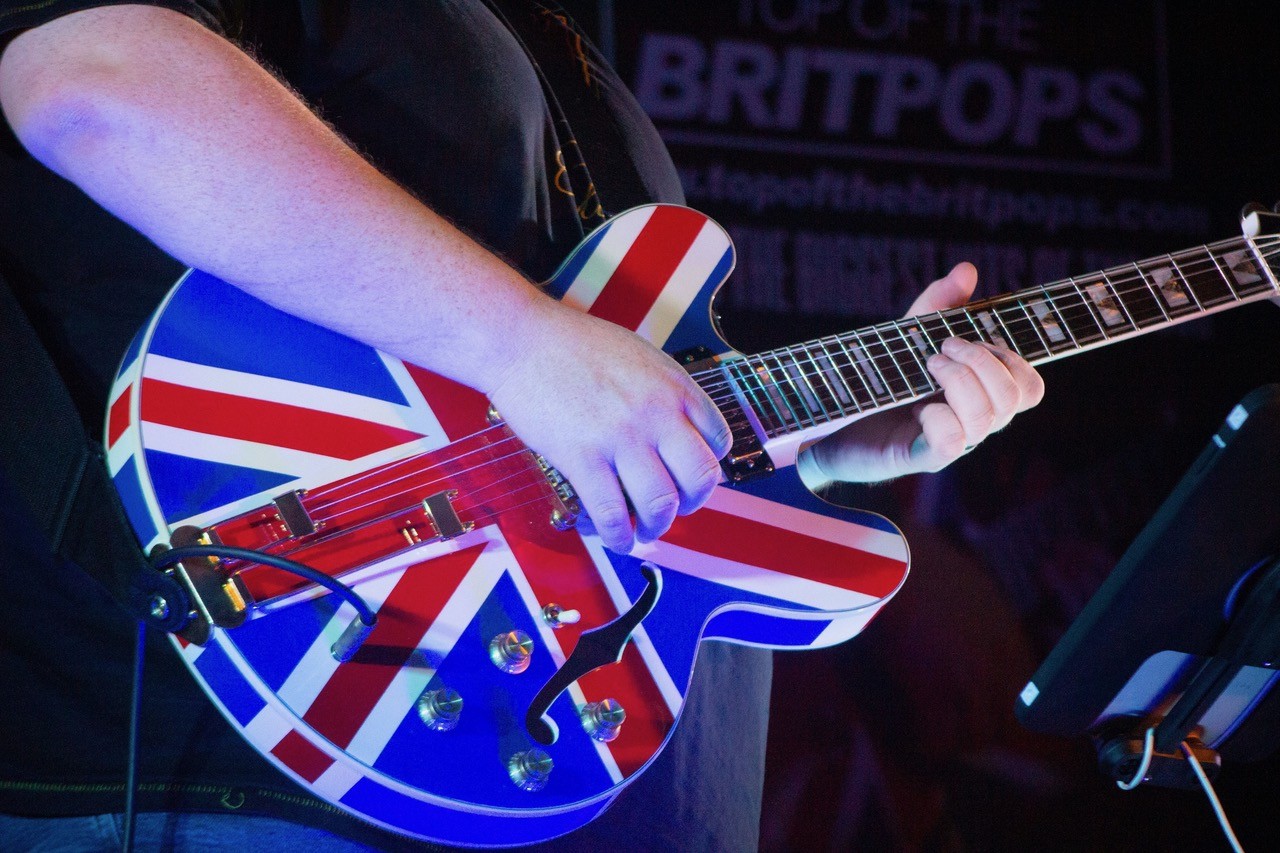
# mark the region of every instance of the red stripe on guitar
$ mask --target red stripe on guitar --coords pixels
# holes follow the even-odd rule
[[[632,330],[637,329],[658,298],[666,284],[706,222],[706,217],[695,211],[682,207],[658,206],[591,307],[588,313]]]
[[[906,571],[906,562],[800,533],[704,507],[693,515],[678,517],[661,541],[699,552],[710,553],[719,558],[765,569],[877,597],[888,595],[900,585]]]
[[[142,396],[142,421],[203,433],[308,452],[340,459],[351,460],[420,438],[416,432],[313,409],[183,386],[152,379],[143,379]]]
[[[506,537],[538,600],[543,605],[553,603],[580,611],[582,618],[577,624],[566,625],[556,631],[556,636],[566,654],[570,654],[582,632],[614,620],[619,614],[602,581],[599,569],[579,537],[571,533],[542,534],[538,527],[518,526],[529,522],[516,519],[513,524],[504,519],[498,523],[505,529],[512,528]],[[620,702],[628,714],[619,736],[608,747],[624,776],[632,775],[659,750],[674,721],[665,700],[639,652],[630,644],[620,663],[602,667],[578,680],[588,702],[611,698]],[[540,525],[552,530],[542,519]]]
[[[109,410],[107,447],[111,448],[129,426],[129,413],[133,386],[131,383],[111,405]]]
[[[377,624],[365,643],[350,660],[339,666],[302,718],[318,732],[340,748],[346,748],[401,668],[409,662],[423,636],[484,549],[483,544],[430,560],[407,568],[379,610]]]
[[[274,756],[308,782],[314,782],[334,763],[334,759],[307,740],[295,731],[290,731],[270,752]]]
[[[455,441],[480,431],[489,426],[487,419],[489,403],[483,394],[459,383],[412,364],[404,363],[411,377],[423,395],[450,440]]]

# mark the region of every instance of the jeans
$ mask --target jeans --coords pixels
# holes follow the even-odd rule
[[[247,853],[260,850],[282,853],[295,850],[310,853],[353,853],[372,849],[321,830],[269,817],[190,813],[139,813],[136,818],[133,848],[140,853],[159,851],[182,853],[215,853],[220,850]],[[113,853],[122,849],[124,820],[120,814],[48,818],[28,818],[0,814],[0,850],[9,853]]]

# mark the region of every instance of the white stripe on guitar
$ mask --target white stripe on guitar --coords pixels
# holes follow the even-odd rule
[[[611,221],[606,232],[560,301],[585,312],[589,310],[656,209],[639,209]]]
[[[833,518],[804,510],[779,502],[770,501],[724,486],[717,486],[708,500],[706,507],[765,525],[787,530],[804,530],[804,535],[880,556],[903,561],[907,560],[907,549],[903,538],[899,533],[877,530],[846,519]]]
[[[633,556],[642,556],[670,569],[736,589],[826,611],[855,609],[879,602],[881,598],[780,572],[715,556],[666,543],[659,540],[637,548],[632,552]]]
[[[413,712],[418,699],[434,675],[438,664],[446,657],[475,616],[478,608],[487,599],[513,559],[504,541],[490,541],[416,645],[418,652],[410,663],[399,670],[374,706],[347,747],[346,752],[357,760],[373,766],[388,742],[406,716]]]
[[[444,435],[442,428],[428,407],[415,408],[353,393],[292,381],[197,364],[157,355],[149,355],[145,360],[144,377],[191,388],[298,407],[404,429],[442,440]]]
[[[659,347],[663,346],[698,294],[730,245],[728,235],[715,223],[707,219],[685,255],[663,288],[659,296],[636,330],[637,334]]]

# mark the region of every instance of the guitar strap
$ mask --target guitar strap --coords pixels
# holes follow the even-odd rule
[[[103,447],[89,437],[65,384],[30,321],[7,282],[0,278],[0,338],[6,350],[0,360],[0,388],[8,389],[10,398],[0,405],[0,481],[0,501],[18,501],[17,516],[31,519],[52,553],[78,567],[107,590],[129,614],[163,630],[174,631],[185,622],[191,604],[180,584],[169,575],[153,569],[135,542],[119,498],[109,478]],[[158,596],[167,607],[152,607]]]

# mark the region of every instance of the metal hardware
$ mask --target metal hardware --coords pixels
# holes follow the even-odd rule
[[[451,539],[471,531],[474,527],[474,523],[461,521],[451,502],[458,497],[458,490],[447,490],[432,495],[426,498],[422,504],[426,513],[436,530],[439,539],[446,540]]]
[[[305,495],[305,490],[294,490],[277,496],[272,502],[275,507],[280,518],[291,536],[305,536],[316,532],[319,526],[311,517],[301,501],[301,497]]]
[[[540,455],[535,454],[535,460],[554,492],[558,504],[551,513],[550,522],[558,530],[572,529],[581,513],[581,506],[574,490],[566,479]]]
[[[486,415],[486,419],[490,425],[498,425],[505,422],[497,410],[492,404],[488,408]]]
[[[544,622],[553,629],[558,629],[568,624],[577,624],[582,617],[578,610],[562,608],[559,604],[552,603],[543,607],[541,612]]]
[[[208,642],[212,626],[231,628],[237,627],[245,621],[249,607],[253,604],[253,598],[238,575],[231,574],[221,567],[221,560],[211,557],[185,559],[171,568],[174,576],[186,589],[194,608],[190,622],[177,634],[185,640],[200,646]],[[176,548],[211,544],[208,532],[193,526],[182,526],[172,532],[171,547]],[[157,545],[152,555],[168,550],[169,546]]]
[[[366,624],[357,616],[347,627],[331,647],[330,652],[333,658],[339,662],[346,662],[352,657],[372,632],[374,626]]]
[[[495,636],[489,643],[489,658],[501,670],[510,674],[518,674],[524,672],[529,666],[534,646],[533,640],[524,631],[515,630]]]
[[[158,621],[162,621],[168,618],[170,611],[170,607],[166,599],[162,596],[158,594],[152,597],[149,603],[149,610],[152,617]]]
[[[590,737],[600,742],[610,742],[616,739],[627,715],[621,704],[609,697],[598,702],[588,703],[580,708],[579,713],[584,729]]]
[[[545,788],[554,764],[549,755],[542,750],[534,748],[526,751],[517,752],[507,762],[508,774],[515,785],[524,791],[535,792]]]
[[[458,724],[464,703],[462,697],[453,689],[445,687],[426,691],[421,695],[416,704],[417,712],[425,725],[435,731],[445,732],[454,729]]]

